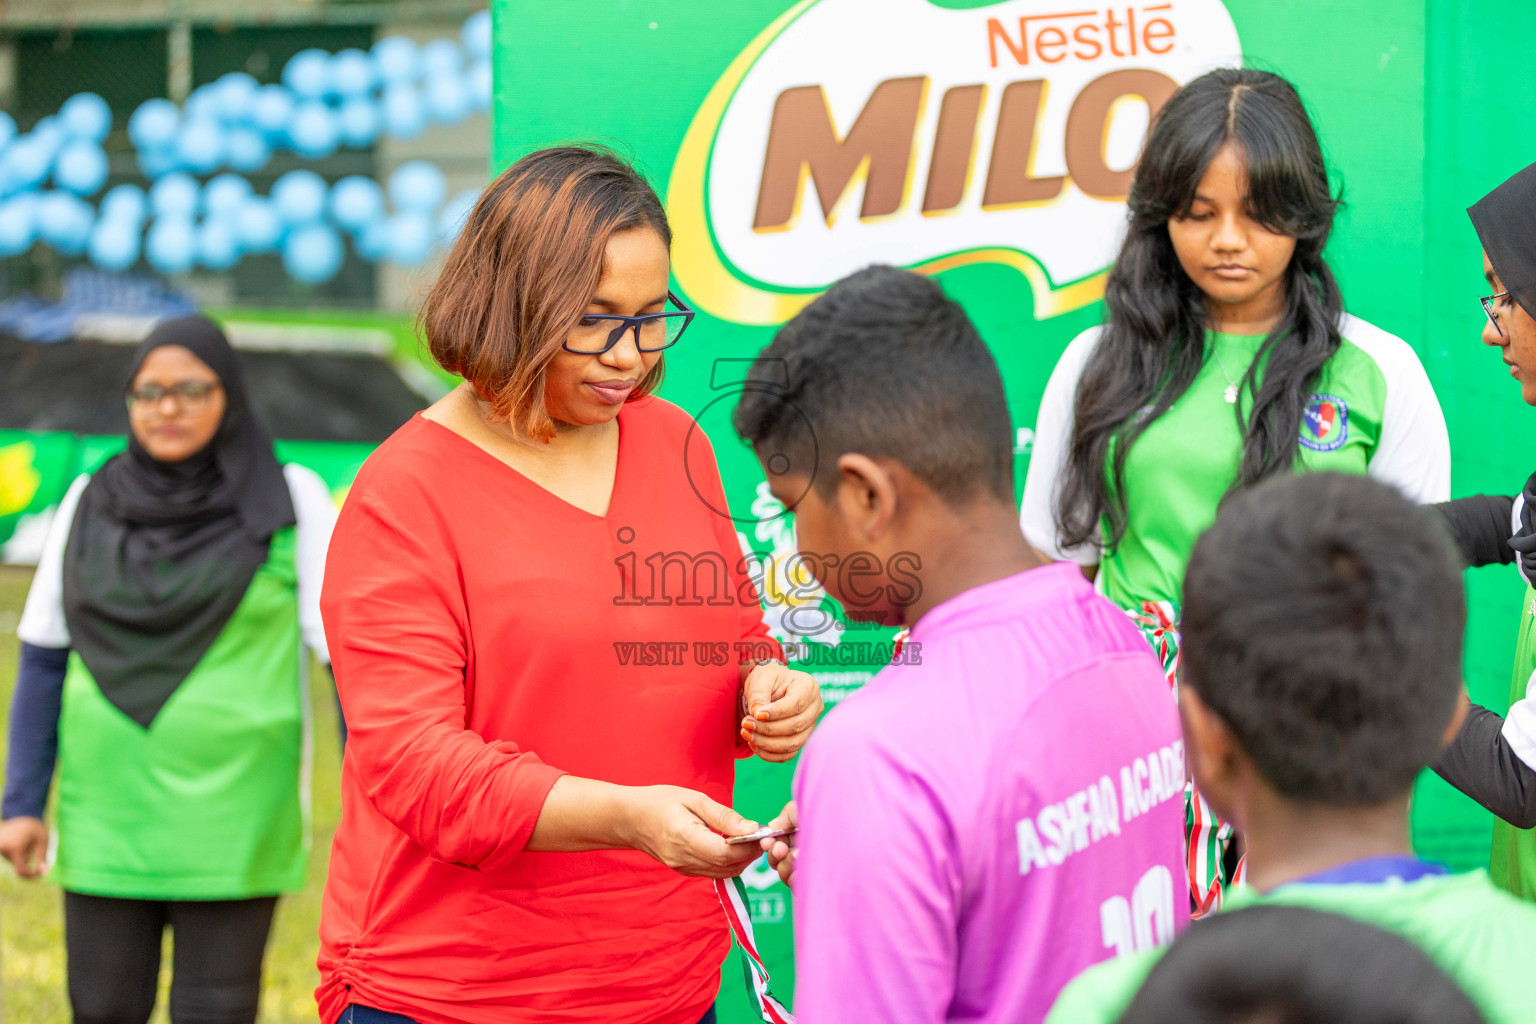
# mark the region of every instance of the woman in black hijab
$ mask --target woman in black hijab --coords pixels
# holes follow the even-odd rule
[[[1536,802],[1536,687],[1536,590],[1529,585],[1536,582],[1536,477],[1534,473],[1518,496],[1478,495],[1435,506],[1447,519],[1467,561],[1473,566],[1515,562],[1528,585],[1518,634],[1509,713],[1505,718],[1472,704],[1465,723],[1435,769],[1443,778],[1496,814],[1490,874],[1498,884],[1528,899],[1536,899]],[[1499,349],[1511,376],[1520,384],[1523,401],[1536,407],[1536,167],[1535,163],[1516,174],[1468,210],[1483,248],[1483,270],[1492,294],[1481,299],[1486,318],[1482,341]]]
[[[153,1011],[163,929],[175,933],[170,1015],[180,1024],[255,1021],[263,955],[277,894],[302,888],[308,853],[308,729],[301,639],[325,659],[317,596],[335,507],[323,482],[308,469],[280,465],[250,408],[238,361],[218,326],[201,317],[162,321],[135,351],[125,392],[131,423],[127,449],[75,484],[60,504],[17,630],[23,648],[13,704],[0,849],[24,878],[44,873],[49,831],[42,818],[56,763],[60,771],[55,823],[59,840],[51,874],[64,891],[70,998],[76,1023],[143,1024]]]

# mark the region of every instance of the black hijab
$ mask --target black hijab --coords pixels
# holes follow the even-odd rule
[[[1536,163],[1518,172],[1470,208],[1468,212],[1491,265],[1505,288],[1529,315],[1536,319]]]
[[[72,644],[108,700],[145,729],[223,630],[267,556],[272,533],[297,521],[286,482],[270,441],[253,418],[238,361],[222,331],[208,319],[192,316],[161,321],[135,351],[125,386],[129,388],[151,351],[171,344],[187,349],[219,375],[227,405],[217,433],[204,448],[180,463],[155,460],[129,430],[128,449],[110,459],[92,478],[82,493],[67,541],[63,564],[63,605]]]

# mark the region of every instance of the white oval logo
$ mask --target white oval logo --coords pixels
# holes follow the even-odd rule
[[[1030,279],[1040,319],[1096,301],[1124,225],[1124,199],[1150,116],[1179,85],[1214,67],[1241,63],[1241,48],[1233,22],[1220,0],[1187,0],[1114,6],[1011,0],[961,10],[921,0],[883,0],[876,15],[865,0],[803,0],[762,33],[728,68],[697,113],[675,163],[668,198],[680,241],[674,256],[678,281],[698,305],[724,319],[747,323],[780,323],[832,282],[872,262],[894,263],[929,273],[976,261],[1012,264]]]

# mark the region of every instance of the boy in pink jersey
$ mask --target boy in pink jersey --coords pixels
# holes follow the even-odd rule
[[[929,278],[878,266],[841,281],[784,327],[758,358],[734,423],[764,465],[774,494],[795,512],[801,554],[852,619],[911,627],[903,655],[826,718],[802,754],[795,792],[779,823],[799,820],[794,845],[764,841],[773,863],[796,891],[797,1011],[799,1022],[1039,1022],[1065,983],[1095,961],[1169,942],[1188,915],[1180,884],[1184,770],[1178,718],[1160,667],[1133,622],[1099,595],[1073,563],[1050,563],[1025,542],[1016,523],[1009,414],[997,365],[963,311]]]

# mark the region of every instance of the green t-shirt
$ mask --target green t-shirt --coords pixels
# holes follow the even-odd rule
[[[1321,885],[1301,884],[1283,886],[1264,896],[1248,888],[1233,893],[1224,912],[1261,904],[1294,905],[1347,916],[1397,934],[1417,945],[1468,993],[1491,1024],[1527,1024],[1536,1018],[1536,1009],[1527,972],[1536,961],[1536,908],[1497,888],[1483,871],[1461,875],[1433,876],[1405,883]],[[1105,962],[1085,971],[1062,992],[1044,1024],[1115,1024],[1162,953],[1156,950]]]
[[[1102,556],[1090,549],[1066,550],[1058,544],[1053,503],[1070,436],[1076,384],[1100,334],[1097,328],[1074,339],[1056,366],[1042,400],[1025,488],[1021,523],[1031,543],[1052,556],[1099,564],[1103,592],[1124,607],[1137,607],[1144,600],[1181,602],[1184,570],[1196,539],[1213,522],[1220,503],[1237,478],[1242,456],[1242,428],[1253,397],[1244,389],[1234,405],[1224,400],[1231,381],[1240,381],[1256,357],[1264,337],[1208,333],[1208,357],[1188,390],[1135,441],[1124,466],[1128,527],[1117,549]],[[1342,347],[1326,365],[1305,406],[1297,444],[1297,470],[1366,473],[1393,484],[1418,503],[1445,500],[1449,494],[1450,452],[1443,416],[1421,364],[1406,342],[1348,315],[1341,320]]]
[[[273,535],[268,560],[257,572],[223,631],[145,730],[108,702],[76,651],[70,654],[59,724],[57,827],[59,841],[52,877],[63,889],[92,895],[145,899],[237,899],[302,889],[309,850],[307,785],[307,708],[303,686],[293,527]]]
[[[1520,829],[1497,817],[1493,826],[1490,874],[1495,883],[1523,899],[1536,901],[1536,830]],[[1536,671],[1536,591],[1528,586],[1525,593],[1512,674],[1510,706],[1528,698],[1529,682]]]

